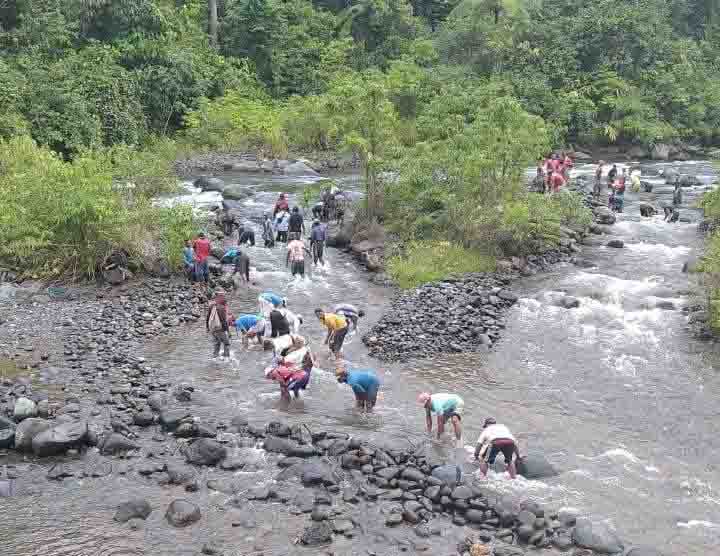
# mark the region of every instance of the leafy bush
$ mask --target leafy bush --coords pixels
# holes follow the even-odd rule
[[[142,183],[136,170],[126,160],[132,158],[132,152],[124,151],[86,153],[67,163],[47,148],[40,147],[26,135],[0,142],[0,203],[3,207],[0,217],[0,259],[36,276],[64,276],[76,279],[93,277],[114,250],[125,250],[140,266],[154,264],[160,257],[175,265],[179,257],[181,241],[192,233],[193,222],[187,208],[161,209],[152,206],[146,193],[155,189],[148,187],[127,187],[127,180]]]
[[[465,248],[459,245],[440,241],[411,242],[407,247],[404,254],[390,259],[387,266],[392,278],[403,288],[412,288],[428,282],[438,281],[454,274],[461,274],[471,272],[489,272],[495,270],[495,262],[493,258]]]

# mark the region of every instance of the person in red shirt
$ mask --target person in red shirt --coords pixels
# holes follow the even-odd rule
[[[210,241],[206,238],[204,233],[200,233],[197,238],[193,243],[193,248],[195,252],[196,276],[196,281],[207,283],[209,278],[208,259],[211,249]]]
[[[554,171],[551,177],[552,192],[557,193],[561,187],[565,185],[566,181],[561,172],[559,171]]]

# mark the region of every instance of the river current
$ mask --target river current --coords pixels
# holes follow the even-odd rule
[[[720,545],[720,385],[716,348],[691,338],[682,308],[695,302],[696,288],[680,268],[701,251],[702,239],[696,231],[700,213],[692,207],[707,185],[685,189],[681,223],[669,224],[660,216],[640,218],[639,201],[648,200],[659,206],[671,202],[672,190],[657,173],[671,166],[699,176],[709,185],[713,180],[713,169],[706,163],[642,164],[643,179],[655,183],[654,193],[626,193],[625,210],[607,236],[590,236],[579,257],[584,265],[565,264],[512,284],[520,299],[508,315],[502,339],[489,353],[446,357],[404,365],[379,363],[369,357],[359,337],[388,305],[393,291],[369,284],[366,273],[347,255],[329,248],[326,267],[313,269],[305,279],[292,279],[285,268],[284,249],[249,248],[254,286],[234,293],[229,304],[235,314],[255,310],[258,292],[267,288],[287,296],[289,307],[306,319],[302,332],[320,356],[320,368],[331,369],[313,309],[347,301],[367,310],[360,332],[346,346],[346,356],[353,366],[376,368],[384,381],[375,416],[366,419],[353,413],[351,390],[337,384],[331,371],[315,371],[303,401],[282,409],[276,386],[263,378],[268,356],[258,349],[244,350],[235,342],[231,364],[210,361],[210,348],[201,324],[185,327],[150,344],[143,355],[166,371],[173,382],[188,382],[196,387],[194,415],[217,420],[244,410],[258,424],[275,419],[306,423],[311,429],[344,431],[379,438],[423,439],[424,416],[415,399],[421,391],[450,391],[465,398],[464,441],[470,450],[486,417],[492,415],[515,431],[523,451],[542,451],[564,472],[546,481],[515,480],[491,472],[488,482],[496,490],[531,496],[555,508],[570,507],[612,523],[627,541],[659,547],[667,554],[700,555],[714,553]],[[229,527],[219,495],[206,494],[200,503],[207,518],[193,528],[177,531],[161,525],[162,512],[155,512],[144,529],[133,531],[112,522],[108,499],[138,495],[166,504],[178,494],[114,475],[102,481],[67,480],[29,496],[13,499],[12,512],[4,505],[2,555],[93,556],[197,554],[205,539],[216,538],[237,547],[237,554],[314,554],[290,544],[293,529],[302,519],[258,510],[258,527],[251,532]],[[247,186],[250,195],[233,205],[243,219],[256,223],[282,190],[294,199],[307,181],[226,175],[225,182]],[[366,554],[371,542],[362,536],[334,547],[336,554]],[[202,208],[220,200],[218,193],[200,193],[189,186],[185,199]],[[555,305],[563,293],[579,298],[581,307],[568,310]],[[251,486],[270,479],[269,473],[238,475]],[[623,239],[624,249],[606,248],[608,239]],[[580,166],[576,173],[590,173],[592,168]],[[395,548],[375,552],[394,555]]]

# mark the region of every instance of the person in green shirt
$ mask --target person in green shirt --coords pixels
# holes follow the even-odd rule
[[[454,394],[438,393],[434,394],[426,393],[421,393],[418,398],[418,402],[422,405],[426,413],[426,423],[428,433],[432,433],[433,425],[433,415],[436,415],[437,425],[437,437],[439,440],[445,430],[445,424],[449,421],[451,422],[454,430],[457,443],[461,448],[462,442],[462,414],[464,407],[464,400],[459,396]]]

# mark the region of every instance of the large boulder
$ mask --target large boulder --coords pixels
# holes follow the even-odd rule
[[[237,201],[245,199],[253,194],[252,190],[251,190],[245,185],[234,184],[226,187],[223,191],[223,197],[226,199]]]
[[[150,505],[145,499],[136,499],[123,503],[119,505],[113,520],[124,523],[132,519],[146,519],[150,514],[152,510]]]
[[[15,431],[15,449],[19,451],[32,451],[32,441],[37,435],[51,428],[52,427],[52,423],[44,419],[38,418],[28,418],[19,423]]]
[[[222,179],[214,177],[210,177],[202,176],[194,181],[193,185],[205,191],[212,191],[223,192],[225,185]]]
[[[646,217],[651,217],[658,213],[658,209],[649,203],[641,202],[639,208],[641,216]]]
[[[78,422],[62,423],[40,433],[33,438],[32,443],[32,449],[34,454],[42,457],[62,454],[69,449],[82,445],[86,441],[88,433],[87,423],[83,421]]]
[[[225,446],[214,440],[206,438],[200,438],[189,446],[186,451],[185,456],[187,462],[196,465],[215,465],[220,461],[226,457],[227,451]]]
[[[288,165],[283,168],[283,174],[290,176],[318,176],[319,174],[312,168],[304,162],[300,161],[297,161]]]
[[[665,170],[663,174],[665,178],[666,183],[669,184],[674,184],[675,180],[680,177],[680,175],[679,171],[674,168],[669,168]]]
[[[529,479],[539,479],[558,475],[558,472],[555,468],[543,455],[535,453],[536,454],[528,454],[518,460],[516,467],[519,474]]]
[[[658,143],[653,146],[651,153],[650,152],[652,160],[668,160],[670,156],[671,148],[668,144]]]
[[[19,422],[27,418],[38,416],[38,410],[35,402],[25,397],[19,397],[15,403],[13,414],[14,419]]]
[[[8,448],[12,447],[16,437],[16,428],[14,423],[10,420],[0,416],[0,448]]]
[[[616,223],[616,218],[615,214],[606,207],[596,207],[594,210],[595,221],[599,224],[610,225]]]
[[[702,181],[698,177],[694,175],[682,174],[679,179],[679,184],[683,187],[689,187],[701,185]]]
[[[614,239],[607,242],[607,247],[616,248],[620,249],[625,247],[624,246],[624,241],[619,239]]]
[[[589,549],[600,554],[617,554],[623,552],[624,546],[617,534],[606,525],[602,523],[593,523],[586,519],[582,519],[577,522],[572,534],[572,540],[580,547]]]
[[[190,501],[183,499],[177,499],[170,503],[165,515],[169,523],[176,527],[184,527],[198,521],[201,517],[201,512],[199,507]]]
[[[258,173],[264,171],[259,164],[255,161],[243,161],[232,164],[230,169],[235,172]]]

